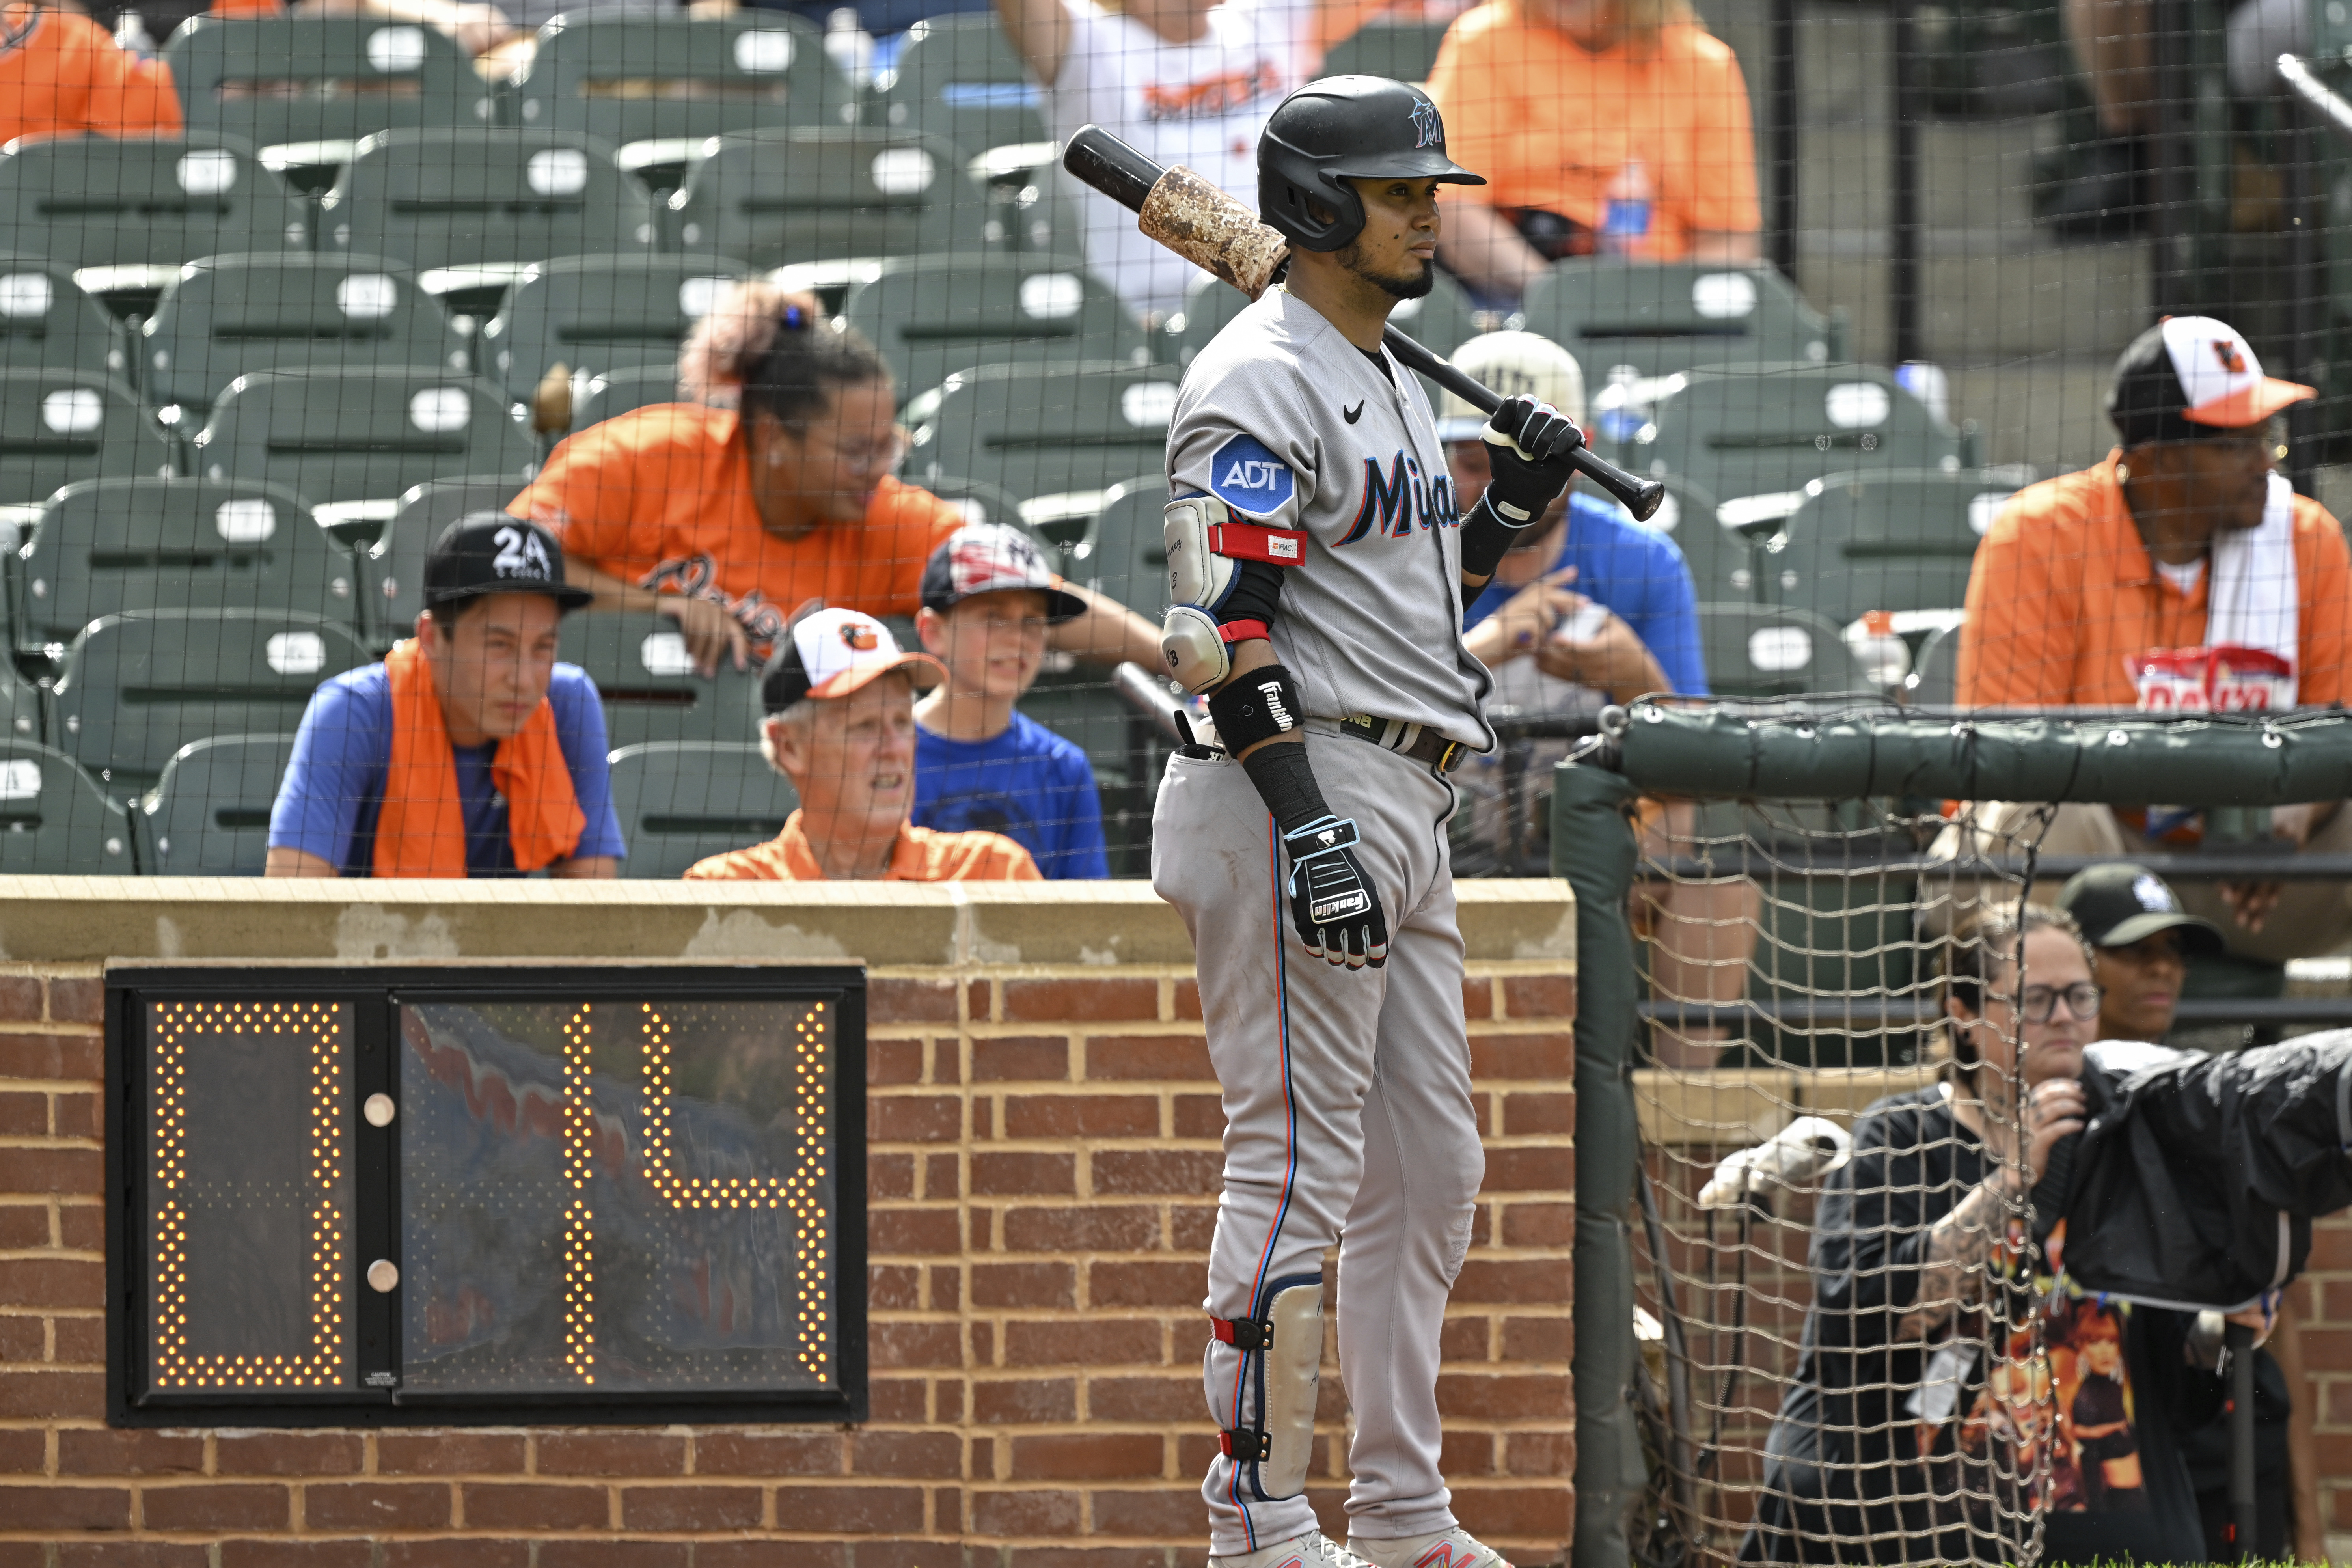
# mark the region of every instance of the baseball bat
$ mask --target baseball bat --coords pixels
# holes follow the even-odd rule
[[[1064,166],[1072,175],[1136,213],[1143,233],[1256,300],[1287,256],[1287,240],[1244,206],[1184,166],[1164,168],[1118,137],[1097,125],[1087,125],[1075,133],[1064,152]],[[1492,414],[1503,399],[1391,323],[1384,328],[1384,345],[1401,363],[1451,391],[1482,413]],[[1623,504],[1636,520],[1646,521],[1655,513],[1664,495],[1663,484],[1639,478],[1580,446],[1569,456],[1571,465]]]

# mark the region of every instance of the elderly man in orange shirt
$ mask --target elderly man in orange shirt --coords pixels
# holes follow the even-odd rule
[[[1958,698],[1962,706],[2263,711],[2342,704],[2352,663],[2352,560],[2337,521],[2273,472],[2273,416],[2313,389],[2266,377],[2253,351],[2229,325],[2208,317],[2174,317],[2142,333],[2118,360],[2106,406],[2122,443],[2102,464],[2027,488],[2003,508],[1975,557],[1960,643]],[[2352,900],[2340,882],[2242,885],[2183,884],[2183,904],[2223,928],[2232,954],[2265,963],[2329,951],[2352,935]],[[2194,847],[2205,836],[2205,814],[2190,809],[2065,806],[2042,841],[2043,851],[2129,856]],[[2352,815],[2333,802],[2274,808],[2271,833],[2295,846],[2337,853],[2352,848]],[[2028,807],[1980,807],[1979,825],[1997,831],[2000,817]]]

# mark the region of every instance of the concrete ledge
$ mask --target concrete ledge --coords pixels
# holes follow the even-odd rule
[[[254,879],[0,876],[0,962],[91,963],[112,959],[222,959],[408,962],[474,958],[729,959],[766,962],[856,959],[876,966],[1190,964],[1192,943],[1178,916],[1141,881],[992,884],[267,880]],[[1567,883],[1547,879],[1458,883],[1466,957],[1475,962],[1526,962],[1557,973],[1574,969],[1574,905]]]

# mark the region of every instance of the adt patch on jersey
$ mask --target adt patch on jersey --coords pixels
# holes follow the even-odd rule
[[[1253,437],[1237,434],[1228,438],[1215,452],[1211,462],[1210,490],[1234,510],[1257,518],[1272,515],[1293,498],[1296,478],[1286,465]]]

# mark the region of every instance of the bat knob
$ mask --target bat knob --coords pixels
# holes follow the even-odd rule
[[[1646,521],[1657,512],[1665,496],[1665,487],[1659,481],[1654,479],[1639,482],[1624,500],[1630,512],[1636,521]]]

